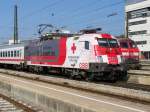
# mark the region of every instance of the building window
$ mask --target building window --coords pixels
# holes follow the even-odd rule
[[[143,30],[141,31],[129,32],[130,37],[131,36],[134,35],[147,34],[147,30]]]
[[[130,21],[129,26],[141,24],[144,24],[148,21],[146,20],[143,20],[139,21],[131,22]]]
[[[132,19],[142,17],[146,17],[150,16],[149,11],[150,8],[148,7],[146,8],[145,8],[133,11],[129,12],[128,13],[128,19]]]
[[[136,41],[134,42],[138,45],[142,45],[147,44],[147,41]]]

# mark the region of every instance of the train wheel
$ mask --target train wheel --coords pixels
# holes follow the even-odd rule
[[[69,78],[72,79],[79,80],[83,79],[85,73],[77,69],[78,70],[72,70],[72,72],[70,74]]]

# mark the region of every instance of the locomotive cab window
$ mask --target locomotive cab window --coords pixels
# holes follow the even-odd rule
[[[107,39],[101,38],[97,40],[99,41],[98,42],[99,46],[105,47],[109,47],[109,45],[107,41]]]
[[[132,42],[129,42],[130,47],[133,48],[137,48],[137,44],[136,46],[135,42],[131,41]]]
[[[123,48],[128,48],[128,43],[126,42],[120,42],[120,46]]]
[[[119,46],[117,40],[113,39],[108,39],[108,40],[110,47],[114,48],[118,48]]]
[[[85,41],[85,49],[89,50],[89,41]]]
[[[98,41],[99,46],[105,47],[118,48],[119,47],[118,43],[116,39],[109,39],[103,38],[99,38]]]

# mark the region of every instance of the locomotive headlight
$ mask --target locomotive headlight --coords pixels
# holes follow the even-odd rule
[[[97,56],[99,62],[103,63],[103,57],[101,56]]]

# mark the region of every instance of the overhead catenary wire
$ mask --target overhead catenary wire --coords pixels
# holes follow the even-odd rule
[[[85,23],[81,21],[85,21],[86,19],[87,23],[85,24],[88,24],[89,19],[90,21],[94,21],[94,23],[100,23],[100,22],[92,18],[92,15],[97,14],[103,13],[102,12],[103,10],[107,8],[122,4],[123,3],[125,2],[123,1],[119,1],[121,2],[117,2],[109,4],[104,5],[104,6],[88,10],[80,10],[85,8],[81,6],[85,6],[83,5],[79,5],[82,7],[77,9],[78,10],[74,9],[73,9],[74,11],[67,16],[61,16],[57,14],[56,16],[54,11],[54,15],[55,19],[61,19],[61,21],[60,22],[64,20],[65,19],[67,19],[67,17],[71,17],[73,19],[69,20],[68,21],[66,24],[65,22],[63,23],[65,26],[72,25],[76,25]],[[61,3],[63,3],[61,2],[65,0],[58,0],[50,4],[35,11],[23,17],[23,21],[24,20],[28,18],[32,17],[37,14],[42,12],[48,9],[51,9],[50,5],[51,7],[51,4],[54,9],[56,6],[57,5]],[[64,10],[59,11],[64,14],[65,14]],[[84,19],[79,19],[82,18],[87,18],[83,20]],[[59,24],[59,20],[57,23]],[[90,3],[91,2],[87,3],[90,4]],[[96,1],[98,0],[94,0]]]
[[[72,19],[68,21],[74,21],[75,18],[79,20],[80,20],[81,17],[84,18],[88,16],[90,15],[91,16],[93,14],[101,14],[98,12],[102,12],[104,9],[116,6],[121,4],[125,2],[121,0],[122,1],[118,2],[106,5],[99,8],[97,8],[90,10],[87,11],[87,10],[83,12],[83,11],[79,13],[74,12],[76,13],[72,15],[71,14],[67,16],[63,16],[58,18],[62,20],[63,20],[67,18],[72,18]],[[79,15],[78,16],[78,14],[79,14]],[[86,19],[87,19],[88,18],[86,18]],[[76,19],[76,21],[77,21],[77,20]]]
[[[87,6],[91,6],[89,5],[93,4],[94,1],[94,4],[96,4],[101,1],[103,0],[95,0],[93,1],[91,1],[86,4],[85,3],[83,4],[78,4],[77,7],[73,8],[75,9],[70,9],[68,13],[68,9],[67,12],[68,14],[71,10],[71,15],[73,11],[74,12],[77,12],[87,8]],[[56,15],[60,16],[64,16],[65,12],[65,10],[63,11],[61,10],[59,14]],[[79,7],[78,8],[78,6],[79,6]],[[66,9],[66,8],[65,7],[65,9]]]
[[[97,12],[94,12],[94,13],[89,13],[85,15],[78,16],[78,18],[76,20],[73,18],[73,20],[69,20],[67,25],[78,25],[78,24],[85,23],[86,21],[95,21],[95,19],[93,19],[93,16],[94,14],[99,14],[102,13],[103,9],[109,8],[109,7],[113,7],[121,4],[125,2],[116,2],[117,3],[109,4],[109,5],[105,5],[105,7],[103,6],[103,8],[101,7],[101,8],[99,8],[99,9],[102,9]],[[104,14],[103,17],[104,17],[104,19],[106,19],[105,17],[107,17],[107,15]],[[81,18],[79,17],[86,18],[86,19],[83,19],[81,20]],[[86,16],[90,15],[88,20],[88,17]],[[100,22],[100,20],[99,21]],[[98,9],[98,8],[97,8]],[[118,12],[117,13],[118,13]],[[62,19],[61,19],[62,20]],[[97,21],[97,20],[96,20]],[[70,22],[69,21],[70,21]],[[65,25],[66,25],[66,24]]]
[[[64,0],[58,0],[54,2],[39,9],[34,11],[27,15],[22,18],[25,19],[26,19],[31,17],[36,14],[41,13],[41,12],[46,10],[47,9],[51,7],[55,7],[53,6],[57,5],[63,1],[66,1]]]

